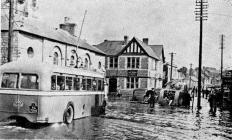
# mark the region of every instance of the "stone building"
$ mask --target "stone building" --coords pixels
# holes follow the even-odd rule
[[[148,45],[148,38],[144,38],[142,41],[134,37],[128,42],[128,36],[124,36],[124,40],[120,41],[111,41],[107,40],[95,46],[106,53],[106,77],[109,84],[109,92],[116,92],[118,87],[120,89],[121,93],[131,91],[136,88],[144,88],[148,89],[155,88],[162,88],[164,55],[163,45]]]
[[[19,59],[33,59],[36,61],[40,61],[55,65],[57,65],[69,67],[73,67],[89,69],[97,71],[105,72],[105,55],[102,51],[82,40],[77,38],[75,35],[76,24],[70,22],[69,18],[65,17],[65,22],[61,24],[59,29],[51,27],[46,24],[41,22],[38,18],[33,18],[32,13],[38,9],[36,3],[37,1],[35,0],[30,4],[28,0],[24,0],[22,4],[16,3],[23,9],[18,8],[18,10],[22,10],[27,9],[25,14],[15,13],[14,19],[13,38],[13,43],[11,47],[11,60],[15,61]],[[8,24],[9,24],[7,12],[3,12],[1,15],[1,40],[0,65],[1,65],[9,61],[7,59],[8,49]],[[0,3],[2,4],[5,2],[4,1]]]

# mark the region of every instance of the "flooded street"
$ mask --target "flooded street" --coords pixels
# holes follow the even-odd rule
[[[232,139],[232,113],[228,111],[220,111],[219,109],[215,115],[210,114],[208,104],[206,99],[202,99],[202,109],[198,112],[194,109],[190,109],[167,107],[160,106],[156,104],[154,109],[149,109],[146,104],[142,104],[128,103],[127,101],[117,100],[111,100],[108,104],[107,110],[105,115],[98,117],[91,117],[75,120],[72,124],[68,125],[62,123],[58,123],[49,125],[27,125],[21,126],[13,121],[0,122],[0,138],[5,139],[11,138],[30,139],[43,139],[41,138],[49,139],[53,138],[72,139],[150,139],[180,139],[184,140],[189,139]]]

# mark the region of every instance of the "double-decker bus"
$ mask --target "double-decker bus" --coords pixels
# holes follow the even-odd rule
[[[104,74],[99,72],[67,67],[61,67],[33,61],[16,61],[5,64],[0,67],[0,120],[8,118],[14,118],[18,121],[18,118],[24,118],[33,123],[51,123],[60,122],[71,123],[73,119],[81,118],[92,115],[98,115],[105,112],[104,111],[106,105],[104,89]]]

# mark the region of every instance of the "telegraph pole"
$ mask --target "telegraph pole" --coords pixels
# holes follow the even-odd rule
[[[190,79],[189,82],[189,90],[191,87],[191,75],[192,63],[190,63],[189,78]]]
[[[171,69],[170,78],[170,82],[172,79],[172,74],[173,62],[173,55],[176,53],[171,52],[173,53],[169,53],[171,56]]]
[[[9,24],[8,28],[9,26],[8,33],[8,51],[7,60],[8,62],[12,61],[11,58],[11,54],[13,42],[13,24],[14,20],[13,22],[14,12],[14,0],[10,0],[9,3]]]
[[[200,109],[201,109],[201,75],[202,59],[202,48],[203,32],[203,20],[207,20],[207,15],[206,11],[207,13],[208,4],[207,0],[196,0],[196,9],[195,7],[196,11],[195,10],[196,17],[196,21],[200,21],[200,30],[199,47],[199,59],[198,76],[198,97],[197,108]]]
[[[222,33],[221,38],[221,48],[220,46],[221,52],[221,94],[223,97],[223,91],[224,93],[222,78],[223,80],[223,56],[224,42],[224,36]],[[223,100],[222,99],[222,101],[223,101]]]

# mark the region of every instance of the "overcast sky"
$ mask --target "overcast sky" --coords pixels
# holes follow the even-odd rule
[[[195,17],[194,13],[195,9],[195,0],[39,0],[39,17],[52,26],[58,27],[58,24],[63,22],[65,15],[69,17],[79,26],[76,34],[78,36],[85,10],[87,10],[87,14],[85,20],[81,37],[82,39],[86,39],[89,44],[98,44],[106,39],[111,40],[123,40],[123,35],[128,35],[130,39],[134,36],[142,40],[142,38],[149,38],[149,45],[162,44],[164,47],[166,61],[170,61],[170,52],[176,53],[174,56],[174,62],[179,67],[185,66],[189,68],[189,64],[193,62],[193,67],[198,67],[199,31],[199,22],[195,21]],[[220,34],[225,34],[225,44],[224,63],[225,67],[232,66],[232,2],[229,0],[208,0],[209,4],[208,11],[208,20],[204,22],[203,57],[202,65],[207,66],[212,66],[220,69],[220,40],[219,38]]]

